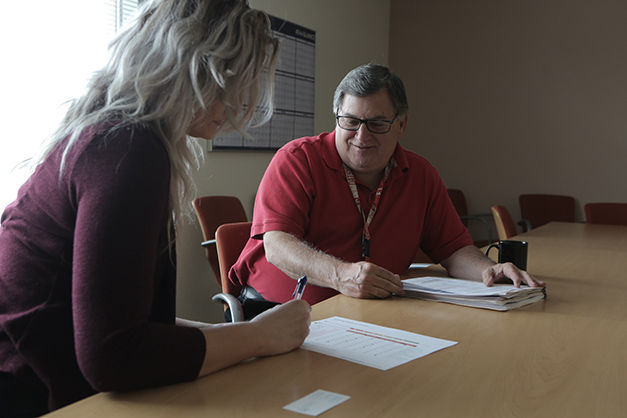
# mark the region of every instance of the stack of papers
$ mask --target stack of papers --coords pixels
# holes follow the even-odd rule
[[[519,289],[510,284],[495,284],[491,287],[486,287],[483,283],[459,279],[435,277],[421,277],[402,281],[404,284],[405,296],[427,300],[457,304],[465,306],[503,311],[514,309],[536,302],[545,298],[546,294],[544,287],[532,288],[523,284]]]

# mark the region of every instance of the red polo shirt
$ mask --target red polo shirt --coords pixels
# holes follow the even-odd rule
[[[250,285],[269,300],[283,303],[291,299],[296,282],[266,260],[262,240],[266,231],[283,231],[303,239],[322,251],[349,262],[361,261],[363,219],[358,210],[345,177],[341,159],[335,147],[335,132],[293,140],[278,151],[269,165],[258,189],[255,205],[251,238],[230,273],[229,278],[233,283]],[[437,172],[425,159],[397,145],[393,156],[397,164],[392,170],[384,188],[377,211],[370,225],[370,256],[372,262],[394,273],[400,274],[407,270],[419,247],[437,264],[459,249],[472,243],[471,237],[459,218],[448,196],[446,189]],[[312,304],[338,294],[334,289],[308,286],[302,298]],[[357,179],[357,185],[363,210],[367,215],[372,204],[375,193]]]

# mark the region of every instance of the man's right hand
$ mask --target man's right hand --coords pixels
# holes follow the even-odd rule
[[[338,269],[338,277],[335,278],[335,288],[341,293],[348,296],[356,298],[387,298],[393,294],[404,295],[403,285],[400,276],[372,263],[364,261],[354,263],[344,263]]]
[[[404,291],[400,276],[372,263],[364,261],[349,263],[319,251],[300,239],[282,231],[272,231],[264,233],[264,243],[266,255],[269,262],[291,277],[307,276],[310,284],[332,288],[345,295],[356,298],[386,298],[393,294],[403,295]]]

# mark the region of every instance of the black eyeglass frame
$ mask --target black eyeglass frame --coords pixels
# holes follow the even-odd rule
[[[363,123],[371,133],[378,134],[383,134],[388,133],[391,129],[392,124],[394,123],[399,114],[400,113],[396,113],[396,114],[392,120],[374,119],[370,119],[366,120],[344,115],[336,115],[336,121],[337,125],[342,129],[349,131],[358,131]],[[342,126],[339,121],[340,118],[345,118],[354,120],[359,121],[359,125],[355,128],[346,128]],[[384,122],[389,124],[387,130],[378,132],[371,129],[368,122],[377,122],[381,123]]]

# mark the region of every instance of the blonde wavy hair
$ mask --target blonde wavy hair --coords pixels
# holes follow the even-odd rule
[[[268,16],[262,11],[251,9],[246,0],[152,0],[144,2],[135,19],[110,44],[109,62],[92,76],[83,95],[73,101],[63,120],[36,160],[40,163],[57,144],[68,138],[61,167],[62,172],[68,151],[87,127],[109,121],[120,121],[113,129],[137,123],[149,126],[158,136],[166,147],[171,164],[170,204],[175,224],[182,216],[191,214],[191,200],[196,192],[191,173],[203,162],[202,148],[196,139],[187,136],[190,126],[196,117],[206,112],[212,102],[219,99],[226,107],[226,121],[222,128],[223,132],[236,130],[242,133],[251,122],[262,123],[272,117],[274,76],[278,54],[278,40],[273,37]]]

